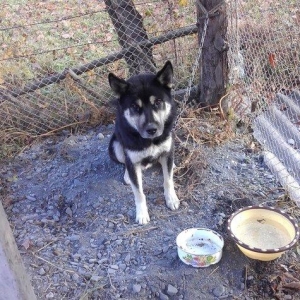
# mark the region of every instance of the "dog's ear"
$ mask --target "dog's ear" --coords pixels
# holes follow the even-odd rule
[[[119,78],[112,73],[109,73],[108,78],[110,86],[115,93],[119,96],[123,94],[128,90],[129,84],[124,80],[120,78]]]
[[[156,78],[159,82],[162,85],[171,89],[173,86],[173,69],[172,65],[170,61],[167,61],[162,69],[156,74]]]

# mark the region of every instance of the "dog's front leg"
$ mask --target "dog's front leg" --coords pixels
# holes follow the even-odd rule
[[[126,161],[126,169],[125,173],[128,180],[129,177],[129,182],[132,188],[134,195],[135,199],[136,213],[136,221],[140,224],[145,224],[149,222],[150,221],[150,217],[149,216],[146,202],[146,198],[143,192],[142,181],[142,170],[140,164],[135,165],[131,162],[129,158],[127,158]]]
[[[162,156],[159,160],[162,166],[164,181],[164,193],[167,207],[168,207],[172,210],[178,209],[180,204],[180,202],[175,192],[173,178],[173,170],[174,160],[173,153],[172,151],[166,155]]]

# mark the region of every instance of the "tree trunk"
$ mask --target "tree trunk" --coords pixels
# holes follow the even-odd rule
[[[217,5],[224,1],[222,0],[198,0],[209,13],[210,11],[208,25],[202,51],[202,56],[200,62],[200,103],[203,103],[205,106],[210,105],[218,104],[220,100],[225,94],[228,81],[228,68],[227,53],[228,47],[226,42],[227,24],[226,7],[224,2],[217,10],[213,10]],[[198,37],[200,42],[203,34],[204,34],[205,15],[198,3],[197,8],[197,12],[199,28],[199,32]]]
[[[136,9],[132,0],[105,0],[107,10],[117,33],[119,42],[123,49],[131,46],[137,43],[149,40],[145,29],[143,26],[143,21],[142,17]],[[133,49],[133,51],[124,55],[129,68],[130,75],[134,75],[145,72],[156,72],[154,60],[152,54],[152,46],[138,46]]]

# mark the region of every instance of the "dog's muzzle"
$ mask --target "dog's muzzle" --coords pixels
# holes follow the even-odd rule
[[[145,138],[152,139],[161,135],[161,133],[158,127],[155,123],[151,123],[147,124],[143,131],[142,137]]]

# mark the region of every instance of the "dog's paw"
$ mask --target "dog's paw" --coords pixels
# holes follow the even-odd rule
[[[175,210],[179,208],[180,202],[175,192],[171,193],[165,195],[166,203],[167,207],[171,209],[171,210]]]
[[[136,222],[142,225],[147,224],[150,220],[150,219],[147,208],[143,208],[145,209],[137,209],[136,216]]]

